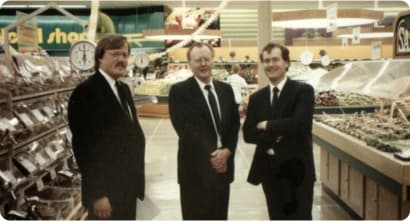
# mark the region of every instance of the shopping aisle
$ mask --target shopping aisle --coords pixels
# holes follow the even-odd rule
[[[179,196],[179,188],[177,182],[177,137],[169,119],[141,118],[140,119],[146,138],[146,195],[150,197],[157,205],[161,211],[159,215],[156,219],[161,220],[181,220]],[[263,192],[260,186],[253,186],[246,182],[246,178],[249,170],[249,166],[253,156],[254,146],[244,143],[241,132],[235,159],[235,180],[231,186],[231,193],[229,209],[229,219],[264,220],[268,219],[266,205]],[[313,219],[340,219],[347,220],[351,218],[342,208],[325,193],[322,193],[320,182],[317,182],[315,188],[315,194],[313,210]],[[315,147],[315,157],[317,176],[319,173],[319,148]]]

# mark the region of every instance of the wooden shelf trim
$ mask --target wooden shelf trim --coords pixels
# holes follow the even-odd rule
[[[323,148],[346,162],[352,167],[364,174],[366,176],[371,178],[384,187],[394,193],[402,199],[410,199],[409,193],[410,185],[410,177],[408,176],[410,168],[410,162],[404,162],[394,158],[392,154],[382,152],[372,147],[368,146],[362,141],[349,135],[343,133],[334,128],[328,126],[318,122],[314,122],[313,131],[314,142],[318,144]]]

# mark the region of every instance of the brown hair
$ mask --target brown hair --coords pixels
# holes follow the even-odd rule
[[[187,51],[187,54],[186,54],[188,62],[191,58],[191,55],[190,57],[191,52],[193,49],[194,48],[208,47],[212,54],[212,57],[214,57],[214,50],[211,45],[210,45],[206,43],[198,42],[196,42],[192,44]]]
[[[235,63],[232,67],[232,74],[237,73],[239,72],[241,68],[240,69],[240,65],[236,64]]]
[[[130,53],[130,45],[127,41],[127,38],[123,36],[111,34],[106,36],[99,40],[95,50],[95,70],[98,70],[99,66],[99,59],[101,59],[104,55],[106,50],[113,49],[118,49],[125,45],[126,43],[128,46],[128,53]]]
[[[289,49],[286,47],[280,44],[270,42],[264,47],[260,53],[260,61],[263,62],[263,54],[266,50],[267,53],[271,53],[272,49],[275,48],[279,48],[281,51],[281,56],[284,61],[288,63],[288,67],[287,70],[289,68],[290,64]]]

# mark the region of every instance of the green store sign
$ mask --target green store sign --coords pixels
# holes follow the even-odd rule
[[[83,30],[82,26],[69,18],[62,15],[40,15],[36,17],[37,23],[38,45],[53,55],[61,55],[66,56],[72,44],[77,41],[86,38],[87,33]],[[137,42],[142,45],[141,49],[160,49],[164,48],[164,42],[146,41],[141,34],[144,29],[160,29],[164,27],[163,12],[153,12],[151,13],[147,13],[127,15],[108,15],[114,25],[115,31],[116,33],[124,35],[128,37],[132,47],[139,47],[135,42]],[[13,23],[17,20],[17,16],[5,15],[0,15],[0,28],[3,28]],[[13,28],[8,34],[9,41],[12,46],[17,49],[17,30]],[[82,20],[88,21],[90,17],[86,16],[76,16]],[[102,30],[104,33],[104,27],[98,24],[97,33]],[[4,39],[4,33],[2,30],[0,38]]]

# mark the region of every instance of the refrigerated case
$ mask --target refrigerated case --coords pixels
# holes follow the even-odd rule
[[[392,115],[389,108],[379,111],[377,107],[386,107],[380,104],[376,104],[368,110],[366,106],[357,106],[350,112],[356,112],[357,119],[368,117],[358,126],[344,121],[348,118],[353,116],[344,111],[340,116],[331,115],[327,116],[333,123],[315,120],[313,124],[313,135],[314,141],[321,149],[320,158],[320,176],[324,189],[358,218],[369,219],[403,219],[408,216],[410,207],[410,161],[398,159],[393,154],[410,149],[410,125],[407,120],[398,115],[396,110]],[[318,85],[317,89],[351,92],[379,98],[389,99],[393,102],[399,98],[409,96],[410,92],[410,58],[389,60],[371,61],[349,63],[322,76]],[[382,144],[375,142],[368,142],[367,137],[373,135],[371,130],[366,131],[367,127],[374,127],[378,123],[371,121],[372,117],[385,119],[377,130],[388,131],[388,127],[397,128],[397,122],[400,122],[399,133],[404,134],[400,140],[402,150],[391,148],[378,148]],[[381,136],[374,139],[383,143],[388,140]],[[353,133],[355,129],[361,132],[367,131],[357,136]],[[375,113],[362,114],[366,111],[375,112]],[[385,138],[390,138],[395,136],[386,136]],[[359,126],[363,129],[353,128]]]

